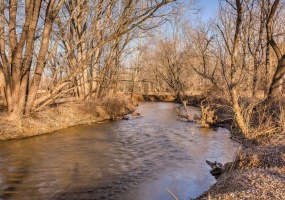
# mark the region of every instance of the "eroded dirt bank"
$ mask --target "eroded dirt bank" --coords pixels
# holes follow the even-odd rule
[[[118,119],[122,118],[125,115],[134,111],[136,106],[134,102],[130,98],[123,96],[118,96],[114,97],[107,97],[100,101],[93,101],[91,100],[86,102],[70,101],[62,102],[58,103],[54,103],[40,111],[35,113],[30,116],[26,116],[13,121],[5,120],[5,113],[3,110],[0,114],[1,119],[0,124],[0,140],[16,139],[34,136],[53,132],[62,129],[78,125],[86,124],[103,121],[103,120]]]

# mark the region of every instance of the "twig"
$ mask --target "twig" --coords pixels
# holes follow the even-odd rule
[[[186,101],[183,101],[183,105],[178,106],[176,109],[177,116],[181,118],[185,118],[188,122],[197,122],[197,120],[193,120],[191,119],[187,110]],[[179,109],[181,108],[183,107],[185,111],[185,115],[180,114]]]
[[[173,196],[175,200],[180,200],[166,187],[164,188]]]
[[[243,142],[239,141],[237,137],[232,136],[231,138],[230,136],[230,139],[241,144],[243,144]]]

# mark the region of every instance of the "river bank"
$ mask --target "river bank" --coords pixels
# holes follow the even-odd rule
[[[208,191],[206,191],[195,199],[201,200],[220,199],[226,200],[229,199],[284,199],[285,194],[285,190],[284,186],[285,182],[285,133],[271,134],[250,140],[246,139],[243,134],[239,133],[234,121],[234,114],[230,109],[230,104],[225,99],[221,98],[189,97],[187,98],[195,100],[193,101],[189,101],[190,104],[201,108],[201,120],[210,127],[222,127],[227,128],[230,132],[230,138],[237,142],[241,145],[232,162],[226,163],[221,163],[225,165],[222,167],[223,173],[218,177],[217,182],[210,187]],[[213,162],[218,160],[212,160]]]
[[[0,122],[0,140],[4,140],[25,138],[50,133],[59,130],[79,125],[89,124],[104,121],[104,120],[121,119],[123,116],[132,112],[136,109],[137,102],[143,102],[147,101],[154,102],[171,102],[175,101],[175,97],[171,94],[157,95],[138,95],[136,94],[132,96],[120,94],[113,96],[108,96],[99,101],[97,100],[79,101],[72,98],[57,100],[53,103],[43,108],[43,109],[28,116],[24,116],[16,120],[12,121],[5,120],[6,116],[5,111],[5,107],[0,107],[0,116],[2,120]]]
[[[196,199],[202,200],[207,199],[284,199],[285,193],[285,157],[284,134],[283,138],[278,141],[280,142],[263,144],[251,144],[250,146],[244,145],[237,153],[236,157],[233,162],[231,167],[219,177],[216,183],[206,192]]]
[[[65,101],[61,102],[55,102],[52,104],[37,112],[36,112],[29,116],[23,116],[17,120],[11,121],[5,120],[5,113],[3,109],[0,113],[1,120],[0,123],[0,140],[17,139],[40,135],[54,132],[55,131],[79,125],[89,124],[106,120],[116,119],[120,119],[125,115],[130,113],[134,111],[136,107],[134,102],[129,97],[121,95],[123,96],[106,97],[101,101],[90,100],[88,101],[78,101],[73,99],[69,99]]]
[[[248,140],[243,134],[237,133],[236,128],[234,125],[234,121],[228,123],[228,124],[232,139],[240,143],[241,147],[236,153],[234,160],[221,168],[225,171],[218,178],[216,183],[210,187],[211,188],[196,199],[200,200],[211,199],[284,199],[285,193],[285,135],[284,128],[276,132],[273,131],[266,134],[261,134]],[[218,109],[213,106],[212,110]],[[283,119],[277,119],[281,122]],[[235,119],[233,115],[231,119]]]

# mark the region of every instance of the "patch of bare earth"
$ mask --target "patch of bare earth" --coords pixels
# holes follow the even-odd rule
[[[44,108],[43,110],[36,112],[29,116],[25,116],[19,119],[13,121],[9,121],[5,120],[5,111],[0,112],[0,116],[2,120],[0,122],[0,140],[14,139],[28,137],[42,134],[49,133],[62,129],[78,125],[89,124],[105,120],[115,119],[119,119],[125,115],[135,110],[134,104],[129,98],[122,96],[118,96],[114,97],[107,97],[100,101],[88,101],[80,102],[74,101],[55,103],[51,105]]]

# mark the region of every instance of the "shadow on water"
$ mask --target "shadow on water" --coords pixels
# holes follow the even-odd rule
[[[201,128],[196,124],[187,123],[177,120],[175,110],[175,103],[144,103],[136,110],[143,116],[138,118],[130,116],[130,120],[70,128],[56,133],[22,140],[4,141],[0,143],[0,198],[7,199],[112,199],[132,200],[136,199],[140,200],[153,199],[174,199],[167,190],[172,192],[180,199],[187,199],[196,197],[216,181],[209,172],[209,168],[205,163],[206,159],[224,162],[230,161],[234,154],[236,146],[229,138],[225,129],[214,130]],[[199,114],[199,108],[190,108],[191,115]]]

